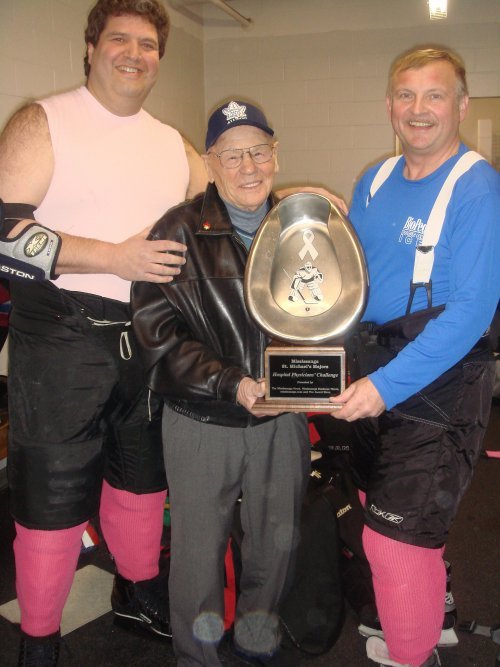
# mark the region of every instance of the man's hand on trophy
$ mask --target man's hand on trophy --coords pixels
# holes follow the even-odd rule
[[[257,398],[262,398],[265,394],[265,387],[264,382],[257,382],[249,377],[244,377],[240,382],[238,387],[236,399],[238,404],[244,406],[250,413]]]
[[[257,417],[272,416],[276,416],[282,413],[283,411],[270,408],[269,411],[263,410],[261,409],[257,412],[252,409],[257,399],[265,397],[265,383],[263,379],[256,381],[249,377],[245,377],[241,381],[238,387],[236,400],[238,404],[242,405],[244,407],[252,414]]]
[[[350,422],[362,418],[379,416],[386,408],[384,401],[371,381],[366,376],[350,385],[345,391],[338,395],[329,398],[330,402],[336,406],[330,414],[335,418],[339,419],[343,419]]]

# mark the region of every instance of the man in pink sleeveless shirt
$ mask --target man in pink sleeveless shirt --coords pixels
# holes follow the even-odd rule
[[[129,324],[129,292],[132,279],[165,284],[181,271],[185,246],[176,242],[147,240],[149,228],[168,208],[206,188],[206,176],[199,154],[174,130],[151,117],[141,107],[156,80],[169,28],[169,19],[159,0],[99,0],[89,15],[86,33],[85,87],[26,106],[13,116],[0,139],[0,196],[7,206],[21,202],[34,212],[36,222],[57,232],[62,241],[54,270],[59,279],[12,283],[9,390],[10,412],[9,477],[12,511],[16,524],[15,552],[18,601],[21,609],[21,665],[57,665],[62,611],[71,587],[87,520],[100,509],[101,528],[117,568],[111,602],[117,619],[165,637],[170,635],[166,600],[159,596],[156,584],[166,483],[162,458],[160,425],[161,405],[147,390]],[[32,221],[21,218],[10,234],[15,236]]]

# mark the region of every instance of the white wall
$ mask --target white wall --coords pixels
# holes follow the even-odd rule
[[[227,98],[239,96],[262,105],[280,139],[280,184],[319,183],[350,199],[354,181],[368,165],[394,150],[393,134],[385,114],[384,98],[389,64],[399,53],[416,44],[427,42],[440,43],[455,49],[465,59],[471,96],[500,96],[500,2],[496,0],[450,0],[448,20],[429,21],[426,0],[242,0],[236,0],[230,5],[254,22],[250,29],[243,29],[234,22],[221,21],[215,8],[205,9],[205,101],[207,113]]]
[[[85,53],[84,32],[88,12],[95,0],[0,0],[0,129],[14,111],[28,101],[74,87],[84,82],[83,59]],[[161,64],[159,79],[145,106],[155,116],[179,129],[200,149],[203,143],[205,121],[204,96],[203,32],[201,28],[169,8],[172,26],[165,54]]]
[[[175,127],[194,144],[198,150],[203,150],[206,124],[206,118],[204,106],[204,51],[202,27],[188,20],[173,9],[165,1],[172,25],[164,57],[161,62],[160,77],[145,106],[152,114]]]
[[[439,41],[456,49],[466,61],[472,96],[500,96],[500,0],[450,0],[449,19],[430,23],[427,17],[427,0],[230,0],[230,5],[254,21],[252,29],[242,29],[236,22],[211,5],[204,5],[205,25],[187,18],[164,1],[171,17],[172,28],[160,71],[160,78],[145,107],[156,116],[180,129],[201,151],[208,113],[220,102],[237,95],[261,104],[275,127],[280,141],[280,167],[278,183],[320,183],[350,199],[353,182],[367,165],[393,150],[393,133],[386,119],[383,102],[388,64],[399,52],[418,42]],[[83,83],[84,30],[87,14],[94,0],[0,0],[0,128],[13,111],[27,101]]]

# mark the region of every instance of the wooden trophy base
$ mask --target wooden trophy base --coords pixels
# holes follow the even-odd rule
[[[329,412],[342,406],[329,401],[329,397],[337,395],[345,390],[346,362],[345,348],[340,345],[293,346],[273,341],[264,354],[266,393],[265,397],[256,401],[252,411],[264,413],[273,411],[294,412]]]

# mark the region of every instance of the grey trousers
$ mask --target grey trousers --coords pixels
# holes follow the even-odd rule
[[[217,645],[224,631],[224,558],[238,497],[242,497],[240,508],[243,537],[242,546],[242,570],[235,622],[235,643],[239,649],[252,656],[271,656],[279,646],[278,605],[285,587],[297,544],[300,511],[310,469],[310,445],[305,415],[286,414],[257,426],[246,428],[234,428],[204,424],[181,415],[165,406],[163,417],[164,454],[171,507],[172,551],[169,585],[170,608],[174,647],[179,667],[217,667],[221,664],[217,652]]]

